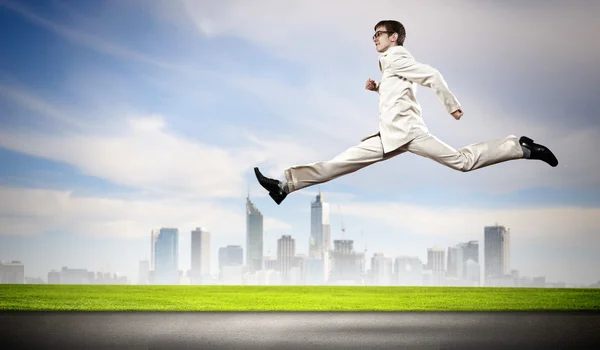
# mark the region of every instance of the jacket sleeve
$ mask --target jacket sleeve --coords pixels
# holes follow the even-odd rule
[[[409,57],[405,56],[396,56],[391,62],[391,68],[396,75],[403,77],[422,86],[428,87],[434,90],[439,100],[444,106],[448,113],[451,113],[457,110],[461,107],[457,99],[449,89],[447,84],[439,71],[429,65],[420,63]]]

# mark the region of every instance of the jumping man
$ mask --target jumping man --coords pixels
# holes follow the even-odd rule
[[[373,40],[379,54],[379,64],[382,75],[379,85],[371,79],[367,80],[365,88],[379,93],[379,132],[363,138],[359,144],[351,147],[332,159],[309,164],[292,166],[284,171],[284,181],[264,177],[256,166],[254,170],[258,181],[276,203],[280,204],[289,194],[300,189],[329,181],[375,163],[389,159],[403,153],[408,152],[422,156],[461,172],[467,172],[510,160],[523,159],[535,159],[543,161],[555,168],[558,164],[557,158],[547,147],[534,143],[532,139],[525,136],[518,138],[512,135],[503,138],[470,145],[457,150],[446,144],[430,133],[422,117],[421,108],[415,96],[417,84],[433,89],[448,113],[458,120],[462,117],[463,111],[457,99],[451,92],[441,74],[431,66],[417,62],[403,45],[406,35],[404,26],[399,21],[385,20],[376,24]]]

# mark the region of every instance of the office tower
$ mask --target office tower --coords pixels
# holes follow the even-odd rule
[[[375,253],[371,260],[371,268],[373,277],[373,281],[374,285],[387,286],[391,285],[393,272],[393,259],[389,256],[383,253]]]
[[[24,264],[20,261],[0,261],[0,284],[25,284],[24,269]]]
[[[197,284],[202,282],[202,280],[210,276],[210,232],[205,228],[198,227],[191,231],[191,284]]]
[[[445,258],[445,250],[441,248],[436,247],[432,248],[428,248],[428,255],[427,268],[434,271],[445,271],[445,266],[444,262]]]
[[[243,248],[239,245],[227,245],[229,246],[219,248],[219,271],[225,266],[232,266],[243,265]]]
[[[334,240],[334,249],[331,254],[332,264],[330,280],[335,284],[359,284],[363,283],[365,270],[364,254],[355,252],[353,245],[353,240]]]
[[[509,252],[510,242],[509,237],[510,231],[503,226],[497,225],[493,226],[486,226],[484,229],[484,271],[486,280],[502,277],[504,275],[509,274],[510,268]]]
[[[469,259],[470,260],[479,264],[479,244],[477,240],[472,240],[466,243],[462,243],[463,259],[463,276],[466,276],[466,263]]]
[[[154,276],[156,284],[179,284],[180,279],[179,276],[178,262],[179,256],[179,233],[177,228],[161,228],[159,231],[155,246],[155,254],[154,258],[155,264],[155,271]]]
[[[452,247],[448,247],[447,267],[446,272],[446,277],[461,279],[463,278],[464,274],[465,267],[464,262],[464,244],[459,244]]]
[[[423,264],[421,260],[417,257],[405,256],[398,256],[395,261],[394,268],[394,274],[395,280],[398,285],[407,286],[419,286],[423,284]]]
[[[433,248],[428,248],[428,260],[427,265],[428,269],[432,271],[433,285],[441,285],[444,277],[445,267],[445,250],[442,248],[435,247]]]
[[[246,262],[247,268],[250,273],[262,270],[263,268],[263,215],[251,201],[249,197],[247,197],[246,206]]]
[[[315,199],[311,204],[311,230],[309,242],[309,257],[311,258],[324,259],[324,253],[329,251],[331,244],[331,235],[330,216],[329,203],[324,202],[324,196],[319,192]]]
[[[149,269],[154,271],[155,267],[155,251],[156,241],[158,238],[160,231],[159,229],[152,229],[151,232],[151,245],[150,260],[150,264]]]
[[[281,273],[281,278],[284,283],[288,282],[289,272],[294,263],[295,257],[295,240],[289,235],[283,235],[277,242],[277,255],[279,266],[279,270]]]

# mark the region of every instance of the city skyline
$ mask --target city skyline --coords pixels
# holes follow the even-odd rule
[[[424,261],[431,246],[445,248],[473,240],[483,241],[482,227],[498,222],[510,229],[510,264],[526,275],[573,283],[595,283],[600,262],[600,158],[594,157],[600,138],[598,95],[600,47],[591,44],[600,28],[597,15],[600,5],[592,2],[527,4],[519,3],[456,1],[450,7],[443,1],[420,3],[412,1],[357,3],[342,7],[311,0],[290,5],[277,2],[248,5],[241,1],[192,3],[181,1],[45,2],[6,0],[0,2],[0,19],[5,30],[0,42],[0,84],[0,176],[0,259],[25,261],[26,276],[46,278],[47,270],[65,266],[137,276],[139,260],[150,260],[151,230],[171,227],[179,229],[179,265],[187,271],[191,266],[191,230],[204,226],[211,235],[211,267],[217,266],[217,247],[240,245],[247,254],[245,201],[248,194],[261,213],[263,225],[263,255],[277,256],[277,239],[286,234],[296,238],[296,251],[307,252],[311,227],[311,202],[320,191],[328,199],[331,240],[352,239],[358,251],[418,256]],[[561,163],[554,169],[541,162],[513,161],[465,174],[410,153],[291,195],[278,207],[257,183],[252,170],[257,165],[266,176],[282,178],[282,170],[291,165],[330,159],[378,128],[377,94],[364,89],[366,79],[382,79],[372,38],[374,24],[383,19],[397,19],[407,27],[405,46],[417,60],[439,69],[466,114],[457,122],[445,111],[432,89],[416,86],[425,121],[434,135],[455,148],[489,139],[527,135],[552,149]]]
[[[336,276],[335,267],[336,252],[354,251],[363,258],[364,272],[370,272],[368,285],[378,285],[381,281],[380,269],[393,270],[393,279],[398,275],[399,261],[415,261],[419,263],[418,271],[429,271],[430,275],[426,283],[421,277],[421,283],[413,281],[412,285],[441,285],[456,278],[466,281],[471,279],[470,264],[477,263],[477,280],[479,286],[504,285],[502,279],[511,275],[531,280],[542,279],[550,285],[561,283],[580,286],[596,284],[600,281],[578,282],[548,279],[547,273],[529,276],[522,273],[518,266],[511,266],[511,256],[510,229],[497,222],[483,227],[482,240],[477,238],[462,242],[455,242],[445,248],[433,243],[426,249],[425,258],[420,254],[390,254],[390,250],[372,252],[369,256],[366,250],[357,249],[356,241],[345,239],[345,225],[341,222],[342,236],[331,240],[334,244],[328,252],[333,265],[330,272],[332,276]],[[243,268],[240,273],[257,272],[248,268],[248,263],[243,257],[248,256],[241,245],[213,246],[209,229],[199,226],[189,232],[192,242],[190,246],[190,263],[187,269],[179,257],[183,248],[178,244],[183,233],[177,227],[165,227],[155,228],[150,231],[149,259],[138,261],[138,273],[134,275],[124,275],[114,271],[93,271],[81,266],[77,267],[67,266],[51,270],[44,276],[32,276],[24,274],[23,278],[40,279],[46,283],[51,280],[50,276],[66,269],[75,273],[68,278],[76,280],[82,276],[80,271],[87,270],[91,273],[107,275],[111,283],[122,283],[137,284],[141,281],[148,281],[148,276],[142,274],[156,269],[152,268],[152,262],[158,261],[159,269],[152,284],[179,284],[181,277],[187,278],[188,284],[219,284],[223,271],[220,267],[221,262],[230,259]],[[282,278],[277,284],[287,284],[288,272],[297,257],[310,260],[311,249],[310,243],[303,252],[296,249],[296,242],[300,238],[287,234],[282,234],[275,243],[277,247],[276,254],[262,256],[262,268],[267,270],[275,268]],[[331,204],[324,200],[325,194],[320,191],[310,203],[310,215],[311,227],[314,227],[315,203],[320,208],[329,208]],[[249,218],[260,216],[260,209],[253,204],[248,194],[246,201],[247,228],[256,227],[256,222]],[[243,259],[229,257],[222,261],[221,252],[229,249],[238,250]],[[195,269],[204,271],[204,278],[194,280],[200,276],[194,274]],[[274,259],[275,265],[269,266],[265,264],[266,259]],[[119,276],[119,281],[111,279],[113,274]],[[259,222],[259,232],[254,232],[262,237],[261,226]],[[382,285],[396,285],[388,280]],[[380,263],[372,264],[380,260],[385,261],[385,267]],[[167,269],[171,266],[175,269],[169,274]],[[11,263],[0,257],[0,261]],[[327,280],[324,284],[335,283]],[[308,233],[308,238],[312,237],[312,233]],[[205,267],[208,259],[209,268]],[[452,255],[460,252],[457,257]],[[203,256],[207,252],[209,257]],[[318,220],[322,219],[319,213]],[[215,257],[218,262],[214,264]]]

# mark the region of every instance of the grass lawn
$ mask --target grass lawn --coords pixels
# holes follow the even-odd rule
[[[428,287],[308,286],[174,286],[104,285],[0,285],[0,311],[26,310],[31,311],[576,311],[587,310],[600,311],[600,289],[495,288],[447,287]]]

